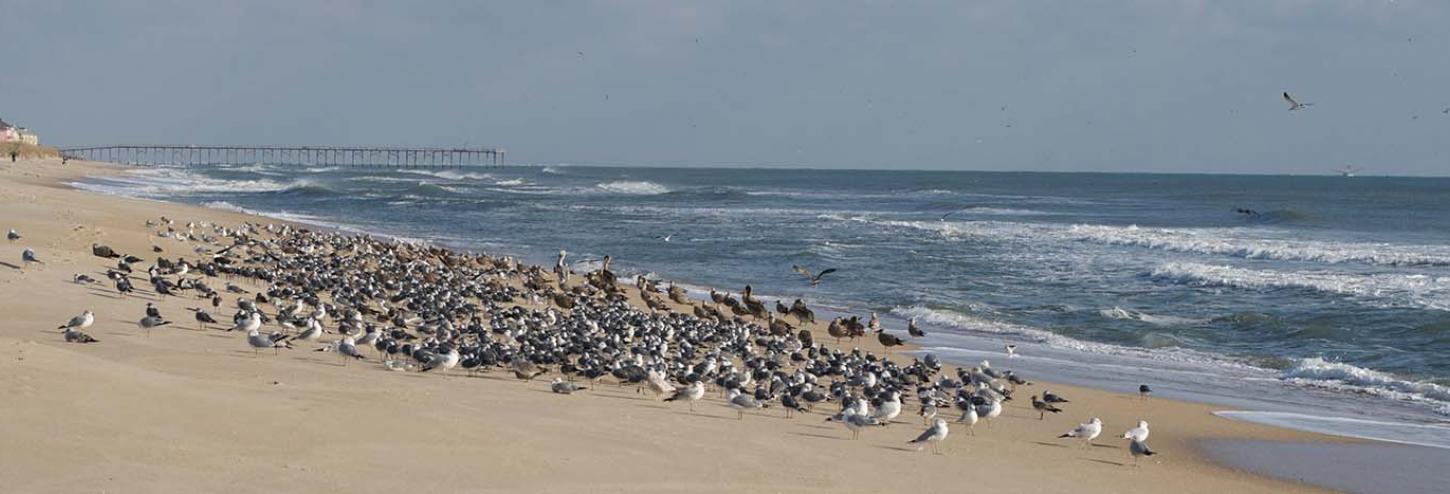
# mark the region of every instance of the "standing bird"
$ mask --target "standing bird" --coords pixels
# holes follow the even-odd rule
[[[1149,398],[1152,391],[1148,384],[1141,384],[1138,389],[1139,394],[1141,399],[1145,400]]]
[[[1282,97],[1289,105],[1288,111],[1296,111],[1305,109],[1315,103],[1310,102],[1302,103],[1297,101],[1286,92],[1283,92]]]
[[[1157,453],[1151,450],[1144,442],[1138,440],[1134,440],[1130,442],[1129,450],[1134,459],[1134,467],[1139,466],[1139,461],[1142,456],[1151,456],[1157,454]]]
[[[288,337],[278,332],[274,332],[268,335],[263,335],[256,329],[250,329],[248,333],[248,343],[254,350],[254,356],[259,354],[259,350],[263,348],[272,348],[275,356],[280,348],[292,348]]]
[[[884,330],[877,330],[878,340],[886,349],[888,353],[890,353],[890,349],[895,346],[899,346],[904,344],[904,341],[900,338],[894,335],[884,332]]]
[[[932,426],[929,427],[916,438],[908,443],[916,445],[918,451],[922,450],[925,443],[931,443],[934,454],[940,454],[938,446],[949,434],[949,429],[945,420],[941,419],[935,419]]]
[[[859,440],[861,429],[874,426],[885,426],[885,423],[870,415],[859,413],[853,413],[843,416],[841,421],[852,433],[852,440]]]
[[[24,264],[28,266],[30,263],[43,264],[45,263],[43,261],[39,260],[35,252],[32,248],[27,248],[22,251],[22,260]]]
[[[668,402],[680,400],[686,400],[689,406],[689,411],[694,412],[694,403],[703,398],[705,392],[705,388],[702,381],[697,381],[691,382],[688,386],[676,390],[672,396],[664,399],[664,401]]]
[[[736,409],[737,413],[737,420],[743,420],[744,411],[764,408],[769,405],[762,401],[756,399],[753,395],[749,394],[743,393],[737,389],[731,389],[727,397],[727,402],[730,407]]]
[[[918,327],[915,316],[908,319],[908,326],[907,330],[909,335],[912,337],[922,337],[926,336],[926,333]]]
[[[836,272],[835,268],[826,269],[816,274],[813,274],[805,268],[798,265],[793,265],[791,270],[805,277],[809,282],[812,287],[818,286],[821,280],[825,275]]]
[[[1102,430],[1102,422],[1098,417],[1093,417],[1089,422],[1080,424],[1072,430],[1057,437],[1060,438],[1076,438],[1080,440],[1082,447],[1086,447],[1091,444],[1094,439],[1099,436]]]
[[[1124,439],[1130,439],[1137,442],[1146,441],[1150,433],[1149,426],[1147,421],[1140,420],[1137,426],[1125,432],[1122,437]]]
[[[147,337],[149,336],[152,328],[160,327],[166,325],[171,324],[171,321],[167,321],[160,317],[159,315],[155,316],[149,314],[138,321],[138,326],[146,330]]]
[[[1033,408],[1039,412],[1039,420],[1044,420],[1045,413],[1059,413],[1063,410],[1040,400],[1035,394],[1031,398]]]
[[[198,308],[194,308],[189,310],[195,311],[194,317],[200,330],[205,330],[208,328],[207,324],[216,324],[217,322],[210,314]]]
[[[93,312],[89,310],[85,310],[80,314],[73,317],[64,324],[58,327],[57,329],[67,330],[74,329],[85,329],[91,326],[94,322],[95,318]]]

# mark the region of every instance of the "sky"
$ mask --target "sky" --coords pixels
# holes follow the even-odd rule
[[[1325,174],[1350,164],[1374,175],[1450,175],[1450,2],[1442,0],[858,1],[517,1],[146,1],[0,0],[0,118],[36,130],[49,145],[200,144],[487,146],[504,148],[511,163],[908,169]],[[1283,90],[1314,106],[1291,113],[1280,95]]]

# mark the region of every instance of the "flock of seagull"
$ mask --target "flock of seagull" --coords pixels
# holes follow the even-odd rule
[[[154,263],[93,243],[92,255],[115,263],[104,273],[121,297],[142,296],[131,280],[145,280],[153,297],[179,297],[201,303],[191,308],[198,329],[241,333],[255,357],[309,342],[321,345],[316,351],[335,353],[342,362],[376,359],[392,371],[481,373],[501,369],[524,381],[555,372],[549,390],[565,395],[592,388],[605,378],[669,402],[686,401],[691,412],[713,387],[742,421],[746,414],[779,405],[788,418],[823,406],[836,409],[825,421],[843,424],[856,440],[866,431],[896,422],[913,396],[926,429],[907,444],[938,453],[953,423],[974,435],[979,420],[991,427],[1019,387],[1032,384],[1009,370],[997,370],[987,361],[949,373],[930,352],[905,364],[855,348],[845,351],[817,342],[806,325],[815,323],[815,313],[799,298],[789,306],[778,300],[773,312],[746,286],[737,296],[711,289],[709,300],[691,300],[680,287],[643,277],[633,280],[642,308],[609,269],[608,255],[598,269],[579,275],[568,268],[563,250],[551,271],[514,260],[366,236],[314,231],[283,225],[246,223],[237,228],[194,222],[180,226],[164,217],[146,223],[151,234],[193,243],[193,260],[158,257]],[[826,332],[838,341],[874,334],[887,351],[906,342],[882,328],[874,312],[864,324],[858,316],[832,318]],[[95,314],[88,309],[58,327],[67,343],[97,343],[85,330],[96,322]],[[1122,435],[1134,460],[1156,453],[1147,447],[1148,423],[1142,422]],[[1041,420],[1071,400],[1046,390],[1030,399]],[[1059,436],[1090,444],[1102,434],[1102,420],[1094,418]],[[149,301],[136,325],[147,332],[173,324]],[[833,269],[815,273],[796,267],[813,285]],[[253,292],[233,282],[244,279],[266,288]],[[76,274],[76,284],[101,285],[87,274]],[[219,323],[212,312],[231,311],[230,324]],[[31,248],[22,254],[25,264],[41,262]],[[926,334],[911,319],[906,330],[913,337]],[[15,242],[22,237],[12,229],[6,237]],[[1145,400],[1151,391],[1145,384],[1138,391]],[[1015,345],[1006,346],[1007,357],[1015,357]]]

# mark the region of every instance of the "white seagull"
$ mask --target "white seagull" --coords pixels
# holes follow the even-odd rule
[[[690,412],[694,412],[694,403],[703,398],[705,391],[705,387],[701,381],[696,381],[683,388],[676,390],[674,394],[664,400],[666,402],[684,399],[689,405]]]
[[[933,449],[933,453],[940,454],[938,447],[939,443],[945,439],[949,433],[949,429],[945,420],[941,419],[935,419],[932,426],[929,427],[915,439],[909,442],[909,444],[916,444],[918,451],[922,450],[925,443],[931,443]]]
[[[1089,422],[1080,424],[1074,429],[1057,437],[1060,438],[1076,438],[1082,441],[1080,446],[1085,447],[1090,445],[1093,440],[1101,434],[1102,428],[1102,422],[1098,417],[1093,417]]]
[[[85,310],[80,314],[73,317],[64,324],[58,327],[57,329],[69,330],[70,329],[85,329],[90,327],[94,322],[95,318],[93,312],[89,310]]]
[[[1130,429],[1123,434],[1123,438],[1139,442],[1146,441],[1150,433],[1148,422],[1140,420],[1135,428]]]

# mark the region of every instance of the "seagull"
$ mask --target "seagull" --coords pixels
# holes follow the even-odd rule
[[[673,395],[663,400],[667,402],[679,400],[686,400],[689,406],[690,411],[694,413],[694,403],[703,398],[705,392],[705,388],[702,382],[697,380],[691,383],[686,387],[676,390]]]
[[[66,342],[73,343],[92,343],[100,341],[74,328],[66,328],[62,333]]]
[[[752,395],[743,393],[737,389],[731,389],[727,397],[728,406],[737,410],[738,415],[736,420],[743,420],[744,410],[749,410],[765,408],[769,405],[757,399]]]
[[[917,445],[917,451],[922,450],[924,443],[931,443],[934,454],[940,454],[938,447],[939,443],[945,439],[949,433],[949,429],[945,420],[941,419],[935,419],[932,426],[929,427],[916,438],[908,443]]]
[[[1142,399],[1147,399],[1152,392],[1151,388],[1146,384],[1141,384],[1138,389],[1139,394]]]
[[[1288,111],[1296,111],[1305,109],[1315,103],[1310,102],[1308,103],[1301,103],[1292,98],[1286,91],[1282,95],[1283,99],[1290,105]]]
[[[655,237],[655,239],[661,240],[664,242],[671,242],[672,238],[674,234],[672,232],[671,234],[661,235]]]
[[[1132,440],[1138,442],[1146,441],[1150,433],[1149,426],[1147,421],[1140,420],[1135,428],[1130,429],[1123,434],[1122,438]]]
[[[146,330],[148,337],[150,334],[150,330],[153,328],[171,324],[171,321],[166,321],[158,315],[158,316],[147,315],[138,321],[138,325]]]
[[[1033,408],[1039,412],[1039,420],[1044,420],[1045,413],[1059,413],[1063,410],[1040,400],[1035,394],[1031,398]]]
[[[874,426],[885,426],[885,423],[870,415],[857,413],[853,413],[847,415],[841,420],[847,428],[852,430],[852,440],[859,440],[861,429]]]
[[[565,381],[562,377],[556,377],[551,382],[551,390],[553,393],[569,395],[580,388],[574,383]]]
[[[14,229],[9,229],[6,236],[7,240],[12,241],[18,240],[22,238],[20,234]]]
[[[96,280],[87,275],[83,274],[75,274],[73,277],[73,282],[77,284],[91,284],[98,283]]]
[[[968,401],[964,403],[964,410],[960,418],[956,422],[961,423],[965,423],[969,429],[969,433],[974,436],[975,434],[974,426],[978,422],[979,418],[976,408],[977,407]]]
[[[30,263],[45,264],[36,257],[35,251],[31,248],[27,248],[22,251],[22,261],[27,265]]]
[[[121,256],[114,251],[111,247],[104,245],[93,243],[92,250],[94,256],[106,258],[117,258]]]
[[[1014,344],[1006,344],[1005,348],[1008,358],[1015,358],[1016,354],[1015,353],[1017,346]]]
[[[364,357],[358,350],[355,340],[352,336],[345,336],[337,342],[336,349],[340,356],[345,357],[349,357],[356,360],[364,359]]]
[[[199,326],[199,329],[206,330],[208,324],[216,324],[217,322],[211,315],[198,308],[193,308],[189,309],[195,312],[194,317]]]
[[[911,337],[923,337],[927,334],[917,326],[915,317],[911,317],[908,321],[908,325],[907,329],[908,333]]]
[[[256,312],[251,312],[247,317],[237,321],[235,325],[227,330],[228,331],[241,330],[250,333],[259,331],[261,324],[260,314]]]
[[[72,329],[85,329],[90,327],[94,322],[95,318],[93,312],[89,310],[85,310],[80,314],[73,317],[64,324],[58,327],[57,329],[69,330]]]
[[[1100,435],[1102,428],[1102,423],[1099,418],[1093,417],[1089,422],[1080,424],[1072,430],[1057,437],[1060,438],[1079,438],[1082,442],[1082,446],[1085,447],[1090,444],[1094,439]]]
[[[254,350],[256,356],[261,348],[270,348],[274,349],[274,355],[277,354],[279,348],[292,348],[290,343],[289,338],[279,332],[274,332],[268,335],[263,335],[256,329],[250,329],[248,332],[248,343]],[[255,312],[252,317],[255,317]]]
[[[1044,390],[1042,397],[1043,401],[1050,403],[1070,403],[1070,401],[1066,399],[1047,390]]]
[[[1129,450],[1134,458],[1134,466],[1139,466],[1139,461],[1142,456],[1150,456],[1158,454],[1147,447],[1146,443],[1134,439],[1130,444]]]
[[[808,279],[812,287],[818,286],[821,280],[825,275],[836,272],[836,268],[825,269],[817,274],[813,274],[805,268],[798,265],[793,265],[792,270]]]

